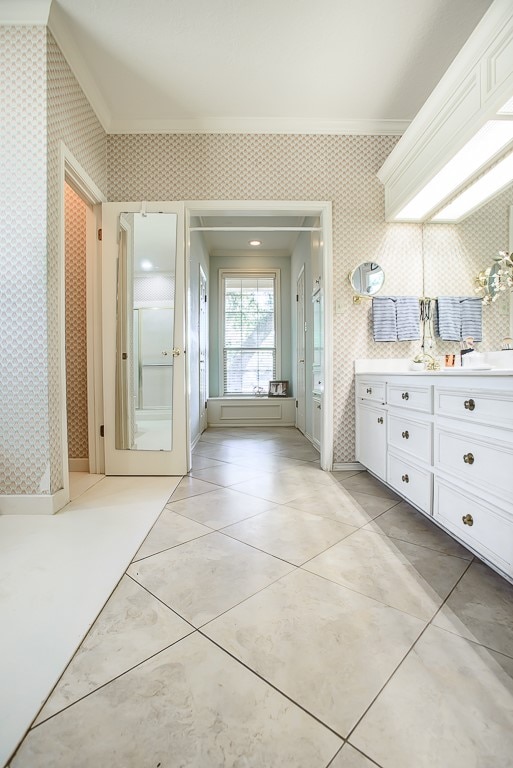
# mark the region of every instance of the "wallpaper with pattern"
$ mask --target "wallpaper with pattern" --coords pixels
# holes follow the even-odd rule
[[[86,272],[86,205],[78,195],[66,183],[65,190],[65,253],[66,369],[67,423],[68,433],[68,458],[88,458],[88,413],[87,390],[87,341]]]
[[[0,27],[0,199],[2,214],[0,218],[0,261],[2,278],[0,282],[0,346],[1,366],[0,389],[0,493],[7,494],[49,492],[49,421],[48,412],[46,274],[46,29],[37,27]]]
[[[507,241],[507,205],[513,202],[509,191],[459,227],[385,224],[383,189],[375,174],[398,139],[388,136],[253,135],[114,135],[107,137],[50,32],[45,27],[1,27],[0,32],[0,65],[6,76],[0,78],[0,163],[4,215],[0,223],[0,255],[3,271],[0,333],[3,365],[0,443],[0,473],[3,493],[49,493],[62,487],[60,420],[57,286],[58,282],[58,146],[61,139],[110,200],[259,199],[332,200],[333,207],[334,299],[342,301],[333,323],[334,362],[335,462],[354,460],[354,418],[353,359],[363,357],[409,357],[419,349],[416,342],[374,344],[372,340],[369,302],[354,306],[347,276],[352,268],[366,259],[381,262],[386,274],[384,293],[409,295],[462,293],[463,278],[470,294],[475,273],[490,263],[491,255]],[[507,330],[507,320],[496,305],[485,309],[485,342],[481,348],[494,347]],[[435,354],[446,352],[445,345],[437,344]]]
[[[0,326],[2,358],[0,434],[0,492],[4,494],[37,494],[53,493],[62,487],[59,381],[58,308],[59,140],[63,141],[101,189],[106,189],[106,136],[63,56],[46,27],[0,26],[0,172],[2,179],[2,216],[0,222],[0,256],[2,267]]]
[[[273,200],[331,200],[333,205],[334,300],[342,299],[342,311],[334,316],[333,339],[335,353],[334,368],[335,462],[354,461],[354,409],[353,360],[364,357],[412,357],[419,349],[419,342],[374,343],[372,339],[370,301],[354,305],[347,274],[361,261],[377,261],[384,267],[386,278],[383,294],[389,295],[474,295],[473,278],[487,264],[491,255],[490,243],[507,242],[507,215],[504,198],[492,204],[493,216],[487,211],[473,217],[461,228],[443,225],[386,224],[384,220],[384,193],[376,173],[397,141],[397,137],[364,136],[250,135],[110,135],[108,139],[108,197],[113,200],[200,199]],[[485,308],[485,342],[480,349],[496,348],[497,342],[506,333],[507,323],[496,306]],[[432,353],[437,356],[453,350],[453,346],[435,341]]]
[[[59,387],[58,312],[57,300],[58,270],[58,217],[59,144],[61,140],[101,190],[105,193],[107,172],[106,163],[106,135],[96,116],[51,33],[47,29],[48,157],[48,307],[49,326],[48,330],[49,348],[48,364],[51,476],[51,492],[55,491],[62,487],[62,482]]]

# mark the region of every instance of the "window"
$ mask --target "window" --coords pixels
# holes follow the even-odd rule
[[[277,373],[278,304],[279,286],[279,270],[258,272],[244,271],[232,272],[221,270],[222,324],[222,390],[224,395],[253,395],[260,391],[267,393],[269,381],[276,379]]]

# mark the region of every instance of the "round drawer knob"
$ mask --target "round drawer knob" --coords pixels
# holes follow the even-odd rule
[[[407,430],[402,432],[402,438],[407,439],[409,439],[409,432]]]
[[[466,400],[464,401],[464,405],[465,409],[472,411],[475,409],[475,402],[472,398],[468,400]]]
[[[366,391],[367,394],[372,394],[372,388],[367,388]]]
[[[384,421],[383,417],[378,417],[377,421],[379,424],[383,424],[384,422]]]
[[[409,478],[408,474],[406,474],[402,476],[402,481],[406,483],[409,483]]]
[[[466,464],[472,465],[474,462],[474,457],[472,453],[468,453],[463,456],[463,459]]]
[[[409,400],[409,393],[407,392],[403,392],[401,396],[403,400]]]
[[[462,521],[465,525],[472,526],[473,524],[473,518],[471,514],[467,514],[462,517]]]

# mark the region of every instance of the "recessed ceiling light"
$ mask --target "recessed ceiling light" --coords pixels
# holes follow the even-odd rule
[[[153,268],[153,263],[148,260],[143,260],[140,265],[142,270],[147,271],[152,270]]]
[[[257,247],[261,245],[262,243],[262,241],[255,239],[254,240],[250,240],[249,243],[250,246]]]

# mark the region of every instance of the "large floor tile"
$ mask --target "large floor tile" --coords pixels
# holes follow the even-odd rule
[[[258,462],[254,461],[253,468],[247,468],[231,464],[224,464],[214,467],[195,470],[191,470],[191,475],[200,480],[206,481],[210,484],[212,483],[218,486],[229,486],[259,477],[263,474],[263,470],[258,466]]]
[[[474,561],[435,619],[434,623],[438,626],[513,657],[513,586],[483,563]]]
[[[416,510],[406,502],[401,502],[368,524],[366,528],[375,532],[394,538],[417,544],[448,554],[460,557],[472,561],[473,555],[463,547],[424,515]]]
[[[376,764],[370,760],[360,752],[354,748],[347,742],[332,762],[330,763],[329,768],[376,768]]]
[[[223,488],[205,494],[176,502],[172,502],[168,505],[168,509],[205,525],[213,529],[221,528],[251,516],[267,510],[273,508],[273,503],[265,499],[246,495],[234,489]],[[240,485],[242,489],[245,484]]]
[[[195,521],[173,512],[168,508],[164,508],[161,514],[134,557],[132,561],[136,561],[162,551],[179,545],[191,540],[205,535],[211,533],[212,529]]]
[[[342,736],[347,735],[405,655],[424,627],[424,622],[312,574],[297,570],[235,608],[202,629],[206,634]]]
[[[350,492],[355,491],[365,493],[399,501],[400,497],[393,491],[373,476],[366,472],[364,472],[339,481]]]
[[[450,556],[416,545],[382,536],[372,532],[361,529],[351,536],[313,559],[305,565],[305,569],[362,593],[426,621],[431,619],[468,566],[468,562],[460,558]]]
[[[296,468],[292,467],[285,468],[281,471],[279,476],[285,480],[298,480],[302,481],[307,480],[311,480],[313,483],[336,488],[338,487],[331,474],[331,473],[323,471],[319,466],[310,465],[306,464],[305,466]]]
[[[300,565],[355,531],[354,528],[332,520],[283,506],[279,506],[272,510],[260,514],[241,522],[223,529],[224,533],[296,565]]]
[[[279,560],[220,533],[214,532],[208,535],[132,564],[127,573],[195,626],[200,626],[267,586],[291,570],[291,566]]]
[[[373,519],[379,513],[380,503],[386,507],[397,502],[385,499],[374,497],[378,503],[372,506],[370,512],[363,506],[347,491],[340,485],[334,483],[329,486],[318,486],[315,490],[311,488],[301,494],[298,487],[295,497],[288,502],[288,506],[325,517],[357,527],[365,525]]]
[[[280,449],[276,452],[277,456],[283,456],[289,458],[298,459],[313,462],[319,462],[319,453],[313,446],[307,445],[292,445],[285,448]]]
[[[181,480],[171,497],[170,501],[176,501],[216,490],[217,488],[215,484],[197,479],[189,475],[185,475]]]
[[[324,768],[341,745],[340,739],[203,637],[196,634],[166,650],[32,731],[27,738],[12,763],[12,768],[89,768],[93,766],[113,768],[221,768]]]
[[[205,456],[199,455],[193,452],[192,457],[192,469],[202,469],[216,466],[220,466],[223,462]]]
[[[39,723],[180,639],[193,632],[193,628],[127,576],[124,576],[78,650],[37,718]]]
[[[439,768],[511,768],[513,751],[513,659],[496,653],[436,627],[429,627],[377,699],[351,736],[351,742],[385,768]]]
[[[277,473],[263,476],[255,480],[250,481],[232,486],[233,491],[240,491],[246,494],[271,501],[280,504],[286,504],[303,493],[313,493],[319,491],[325,486],[314,483],[310,480],[301,480],[295,477],[283,479],[282,473]]]
[[[278,457],[270,453],[260,453],[257,458],[251,454],[242,453],[231,460],[232,464],[237,466],[253,468],[256,462],[260,470],[270,473],[281,472],[289,468],[315,468],[313,463],[297,459],[286,458],[282,456]]]

